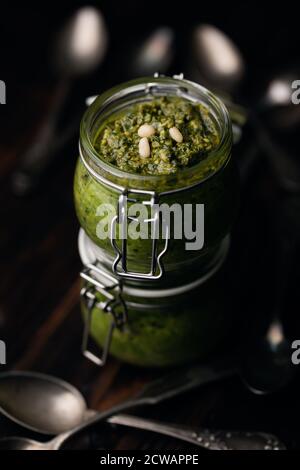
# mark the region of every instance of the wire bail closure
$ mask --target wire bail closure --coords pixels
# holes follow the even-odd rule
[[[122,297],[122,287],[121,282],[109,275],[94,264],[89,264],[84,267],[80,274],[81,278],[87,281],[88,285],[82,288],[81,295],[85,302],[87,313],[84,323],[84,328],[82,342],[82,352],[85,357],[94,363],[99,366],[103,366],[106,362],[112,339],[114,329],[117,328],[121,330],[123,329],[128,320],[128,314],[126,305]],[[98,307],[105,313],[111,315],[111,320],[108,332],[104,342],[102,354],[98,356],[89,349],[89,341],[91,330],[93,311],[94,307]],[[107,282],[100,282],[97,275],[106,280]]]
[[[112,182],[100,175],[97,175],[94,170],[90,168],[83,154],[81,145],[79,145],[80,156],[86,168],[95,178],[103,184],[121,193],[117,205],[117,215],[112,219],[111,226],[111,244],[116,254],[112,267],[113,272],[119,277],[136,280],[156,280],[161,278],[164,273],[162,258],[168,249],[170,232],[170,227],[165,224],[165,244],[159,252],[158,242],[159,240],[157,234],[160,233],[161,224],[159,212],[155,209],[154,204],[157,204],[160,196],[170,194],[178,191],[167,191],[159,195],[154,191],[126,188]],[[147,198],[141,202],[145,205],[151,208],[153,216],[143,222],[151,224],[151,234],[154,234],[152,241],[150,268],[149,272],[141,273],[128,270],[127,259],[127,221],[138,221],[138,219],[128,216],[128,207],[127,202],[137,203],[136,199],[129,196],[132,195],[141,195]],[[120,227],[121,239],[121,248],[117,243],[117,223]],[[184,75],[181,73],[173,76],[174,79],[180,80],[184,80]],[[155,72],[154,77],[156,78],[165,76],[159,72]],[[145,92],[150,94],[151,90],[146,84]],[[97,97],[91,97],[89,104]]]
[[[164,246],[159,252],[158,241],[161,225],[160,215],[157,207],[159,197],[155,192],[151,191],[132,189],[124,189],[118,200],[117,215],[112,219],[111,226],[111,244],[117,255],[112,266],[113,272],[120,277],[141,280],[141,279],[156,280],[161,278],[164,273],[164,268],[161,259],[168,249],[169,239],[169,226],[165,225],[164,235],[165,239]],[[133,272],[128,270],[127,261],[127,229],[128,221],[135,222],[141,222],[138,218],[128,215],[128,202],[137,203],[137,199],[130,195],[141,195],[147,197],[141,203],[151,210],[151,215],[148,219],[143,219],[142,223],[150,224],[152,240],[151,252],[150,271],[146,273]],[[119,224],[121,236],[121,249],[117,243],[117,224]]]

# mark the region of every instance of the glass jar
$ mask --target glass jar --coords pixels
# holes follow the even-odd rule
[[[188,283],[179,276],[176,287],[166,288],[145,285],[143,281],[136,282],[128,280],[120,282],[106,270],[97,258],[97,247],[81,229],[79,237],[79,253],[85,267],[82,273],[83,280],[82,293],[82,310],[85,322],[85,329],[83,343],[83,351],[86,356],[98,365],[104,365],[108,352],[118,358],[132,364],[149,367],[162,367],[173,366],[204,358],[224,345],[231,328],[230,314],[225,314],[227,301],[224,269],[222,267],[228,251],[229,243],[228,238],[223,242],[208,272]],[[89,350],[89,338],[90,334],[103,351],[100,357]]]
[[[160,279],[164,270],[171,275],[179,270],[188,272],[196,266],[200,266],[205,270],[229,233],[236,214],[238,198],[237,172],[231,157],[232,137],[231,125],[228,113],[222,102],[206,89],[192,82],[179,78],[158,77],[137,79],[118,86],[99,96],[93,104],[89,107],[82,120],[80,134],[80,156],[76,167],[74,188],[76,212],[81,226],[102,252],[107,268],[122,277],[144,279]],[[151,100],[160,96],[173,96],[179,96],[191,101],[204,104],[210,111],[220,136],[220,142],[217,148],[197,164],[171,175],[149,176],[127,173],[101,159],[94,147],[94,142],[99,131],[114,114],[136,103]],[[128,239],[124,242],[119,239],[122,222],[121,216],[133,202],[140,202],[147,205],[148,211],[154,203],[173,205],[177,203],[183,208],[185,204],[192,204],[192,215],[197,204],[204,204],[204,245],[196,250],[186,250],[187,239],[183,236],[180,240],[174,237],[174,227],[170,226],[166,241],[162,235],[154,245],[152,239]],[[99,214],[99,206],[108,205],[114,207],[117,215],[113,219],[108,238],[99,238],[98,229],[102,215]]]

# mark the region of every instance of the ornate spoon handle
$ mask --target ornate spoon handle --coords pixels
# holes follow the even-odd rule
[[[201,429],[184,427],[177,425],[163,423],[134,416],[123,414],[119,414],[113,416],[108,419],[108,423],[121,425],[150,431],[176,438],[210,450],[285,450],[285,445],[279,441],[276,437],[270,434],[255,432],[212,431],[207,429]]]

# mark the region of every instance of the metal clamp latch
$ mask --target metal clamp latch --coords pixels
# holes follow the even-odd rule
[[[119,281],[101,270],[99,267],[93,264],[87,264],[80,274],[81,278],[88,282],[88,285],[83,287],[81,291],[81,297],[85,300],[87,313],[85,321],[82,343],[82,352],[84,356],[99,366],[103,366],[106,362],[112,339],[113,332],[115,328],[122,329],[127,322],[128,318],[126,305],[122,297],[122,287]],[[102,355],[98,356],[89,350],[89,339],[91,331],[91,325],[94,306],[100,308],[102,311],[111,315],[111,321],[108,332],[103,345]]]
[[[164,232],[165,242],[161,251],[159,251],[158,243],[161,226],[159,210],[158,209],[158,197],[155,192],[151,191],[132,189],[129,190],[125,189],[120,196],[118,201],[117,214],[112,220],[111,227],[111,243],[116,253],[116,257],[113,263],[113,272],[120,277],[135,279],[150,279],[154,280],[162,277],[164,270],[161,259],[168,249],[169,235],[169,228],[165,223]],[[143,223],[151,224],[151,230],[152,244],[151,251],[150,270],[148,273],[144,273],[129,271],[127,265],[127,226],[129,221],[141,222],[139,219],[128,215],[128,202],[135,203],[140,202],[151,209],[151,217],[143,219]],[[140,201],[130,196],[132,194],[147,196],[147,199]],[[121,248],[117,242],[117,223],[120,227]]]

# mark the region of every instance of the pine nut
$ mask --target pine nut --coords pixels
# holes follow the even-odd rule
[[[176,141],[177,143],[181,143],[183,141],[183,137],[181,133],[177,127],[173,127],[169,129],[169,133],[172,139]]]
[[[138,130],[138,133],[139,137],[143,138],[144,137],[149,137],[153,135],[154,135],[155,131],[154,127],[151,125],[147,124],[142,124]]]
[[[146,158],[150,157],[151,152],[149,142],[147,138],[148,137],[143,137],[139,142],[139,153],[142,158]]]

